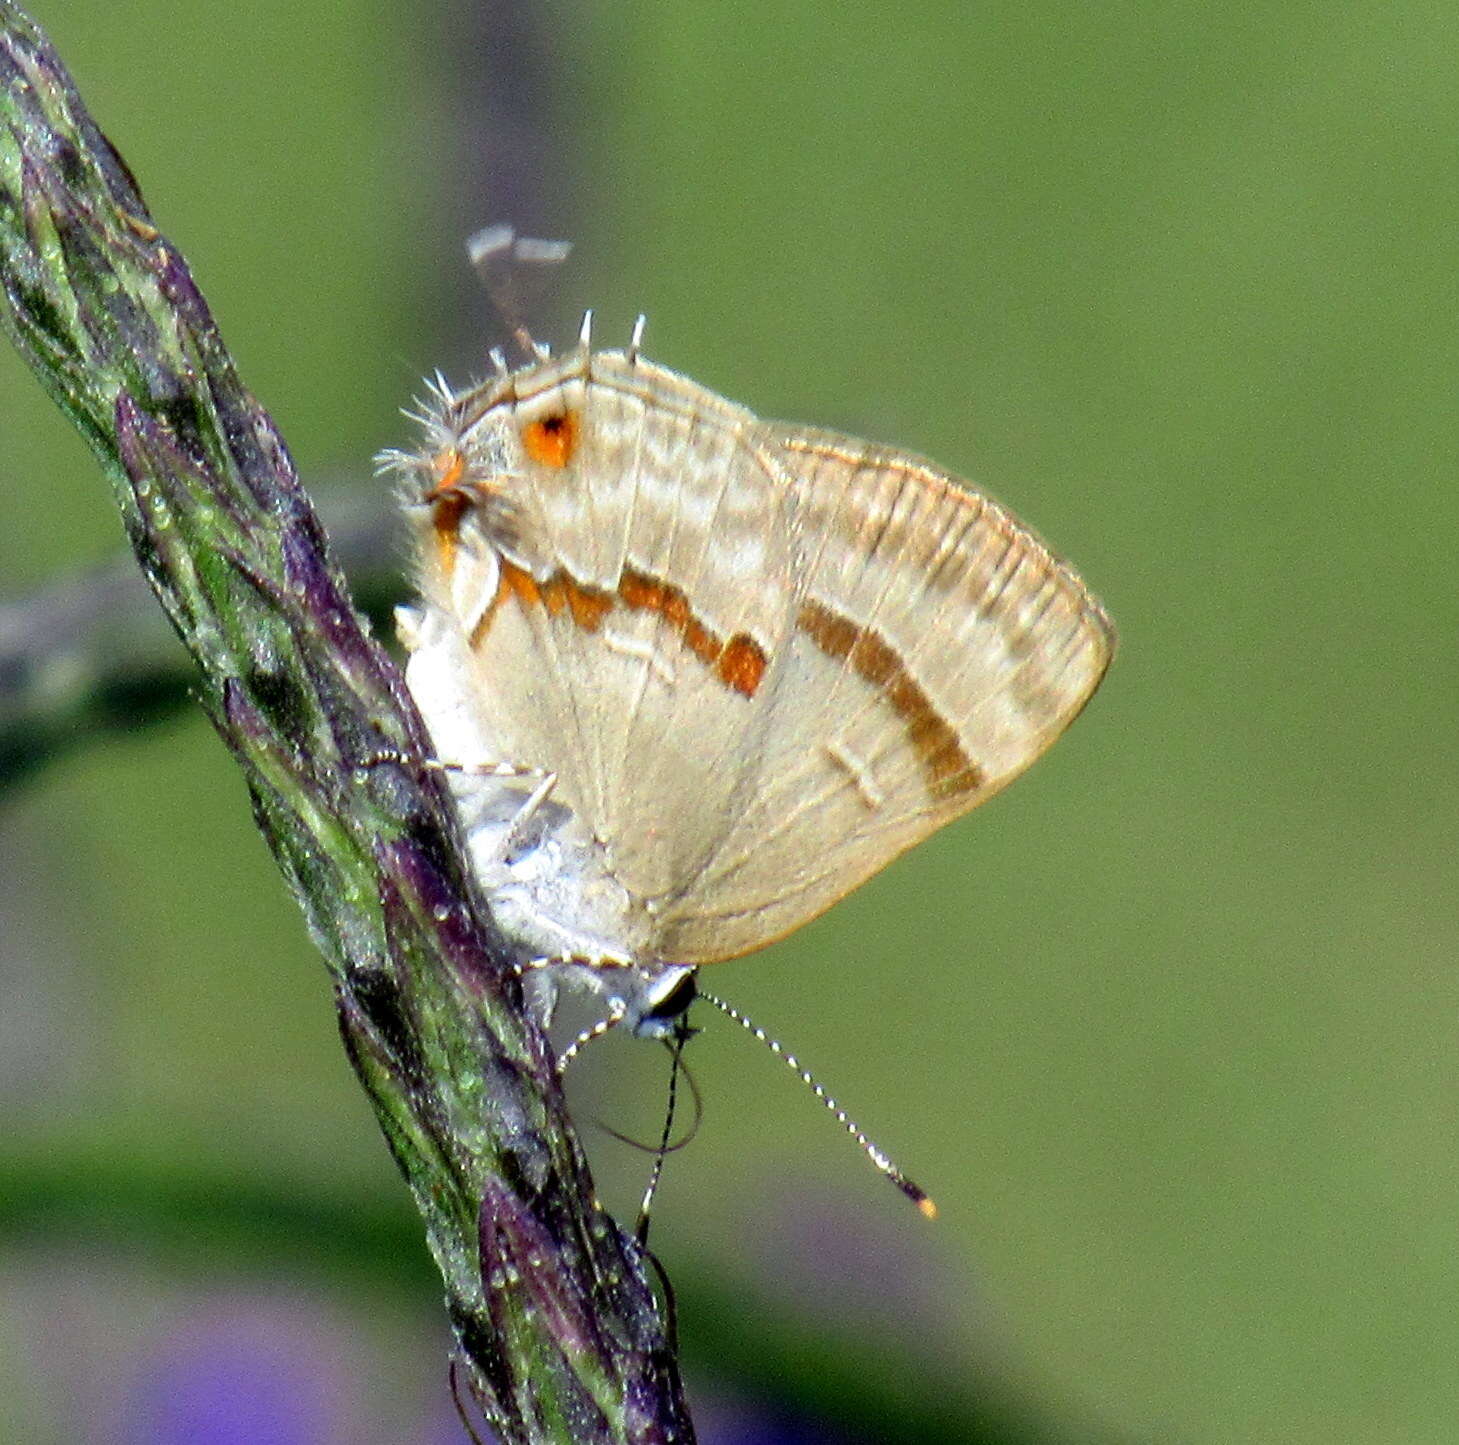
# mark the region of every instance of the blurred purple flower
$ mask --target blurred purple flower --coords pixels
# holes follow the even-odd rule
[[[695,1393],[694,1415],[699,1445],[872,1445],[869,1441],[859,1440],[792,1414],[782,1407],[773,1407],[741,1397],[716,1395],[705,1398],[702,1393]]]
[[[140,1377],[124,1415],[119,1440],[126,1445],[324,1445],[362,1438],[353,1419],[351,1384],[360,1371],[333,1329],[285,1297],[212,1300],[180,1319],[140,1364]]]

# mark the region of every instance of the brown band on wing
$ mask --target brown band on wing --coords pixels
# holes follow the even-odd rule
[[[607,614],[614,608],[612,596],[600,590],[580,585],[559,571],[540,586],[541,599],[550,615],[559,616],[566,612],[577,626],[586,632],[596,632]]]
[[[941,716],[894,649],[877,631],[862,627],[818,602],[806,601],[801,608],[797,624],[829,658],[846,662],[866,682],[879,691],[904,723],[908,738],[927,774],[929,792],[936,799],[952,799],[980,788],[984,780],[982,770],[965,752],[954,728]]]
[[[502,559],[499,565],[499,579],[496,592],[472,630],[469,643],[473,650],[478,649],[490,630],[501,607],[508,598],[514,598],[524,607],[541,606],[553,617],[569,610],[575,623],[590,631],[596,630],[604,613],[611,609],[611,600],[593,589],[581,588],[569,582],[559,572],[540,586],[528,571]]]
[[[654,611],[665,617],[680,635],[686,647],[702,662],[714,666],[717,674],[727,686],[747,697],[755,696],[768,661],[762,646],[746,634],[738,632],[724,642],[696,618],[685,593],[671,584],[627,568],[619,581],[618,596],[631,609]]]
[[[612,609],[620,604],[634,611],[652,611],[665,618],[694,657],[714,670],[724,685],[748,698],[756,694],[768,662],[764,649],[745,633],[736,633],[725,642],[695,617],[683,590],[628,568],[622,575],[616,593],[582,584],[560,569],[540,585],[528,572],[503,559],[497,595],[472,633],[472,647],[480,645],[502,600],[513,595],[523,607],[540,605],[552,616],[568,615],[576,626],[587,632],[597,632]]]

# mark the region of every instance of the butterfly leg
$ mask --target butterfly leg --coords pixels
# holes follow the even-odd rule
[[[550,1024],[556,1009],[560,985],[565,980],[574,981],[574,970],[619,970],[631,967],[626,960],[599,958],[590,962],[579,956],[564,954],[532,958],[517,965],[516,972],[522,980],[528,1006],[545,1029]],[[582,1031],[558,1057],[557,1066],[559,1074],[590,1044],[624,1022],[632,1011],[626,999],[603,989],[607,996],[607,1015]]]
[[[564,954],[555,956],[541,956],[517,962],[513,966],[513,971],[522,983],[524,1003],[532,1016],[544,1031],[549,1028],[554,1018],[560,993],[559,975],[556,970],[571,962],[570,956]]]
[[[529,831],[534,819],[549,798],[557,781],[557,774],[535,769],[518,768],[511,772],[501,771],[478,776],[533,778],[540,779],[532,792],[507,816],[497,813],[491,800],[473,800],[468,796],[457,798],[465,830],[475,846],[474,861],[478,875],[487,890],[510,877],[510,862],[518,853],[531,847],[533,841]],[[562,962],[562,959],[548,958],[545,962]],[[496,765],[505,770],[513,765]]]
[[[545,770],[537,767],[506,762],[482,761],[468,763],[413,755],[396,750],[387,749],[369,753],[355,762],[355,767],[363,769],[390,764],[401,766],[418,766],[430,771],[449,773],[470,777],[487,777],[521,779],[533,778],[542,779],[549,776]]]
[[[422,765],[429,770],[456,774],[469,777],[491,777],[520,779],[529,778],[542,778],[549,775],[542,768],[506,762],[481,761],[472,763],[425,758]]]
[[[536,776],[540,778],[538,785],[523,803],[504,833],[500,848],[501,857],[503,861],[526,842],[525,831],[539,810],[550,796],[559,776],[555,773],[543,773],[540,769],[522,770],[520,776]]]
[[[615,999],[610,1002],[608,1015],[591,1026],[583,1030],[563,1052],[557,1060],[557,1071],[560,1076],[569,1065],[588,1044],[601,1037],[623,1021],[627,1014],[627,1009],[621,1000]]]

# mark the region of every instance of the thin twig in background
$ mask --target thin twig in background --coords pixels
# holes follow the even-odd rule
[[[296,894],[333,975],[344,1043],[421,1210],[471,1384],[497,1434],[509,1442],[692,1442],[676,1369],[635,1249],[597,1205],[543,1038],[520,1014],[518,990],[473,902],[439,779],[420,765],[380,760],[423,757],[426,739],[396,670],[355,614],[280,437],[241,381],[180,255],[153,225],[132,177],[84,109],[69,76],[38,27],[9,0],[0,0],[0,314],[18,348],[100,457],[147,578],[198,664],[201,700],[247,777],[258,823]]]
[[[0,599],[0,791],[62,760],[71,750],[113,734],[135,736],[148,725],[172,717],[188,704],[197,668],[177,644],[130,555],[120,555],[107,563],[59,580],[17,599]],[[356,604],[380,624],[403,593],[398,519],[384,487],[367,478],[310,489],[337,558],[349,579]]]

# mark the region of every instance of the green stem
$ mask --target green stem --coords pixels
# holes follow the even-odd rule
[[[0,0],[0,316],[18,348],[100,457],[147,578],[200,669],[203,704],[245,773],[258,822],[301,906],[333,976],[343,1041],[422,1213],[473,1394],[506,1442],[692,1442],[676,1370],[637,1250],[598,1206],[543,1038],[521,1011],[519,989],[473,895],[439,777],[420,765],[429,745],[397,670],[355,613],[281,437],[240,379],[182,257],[153,224],[132,176],[88,114],[47,38],[10,0]]]

